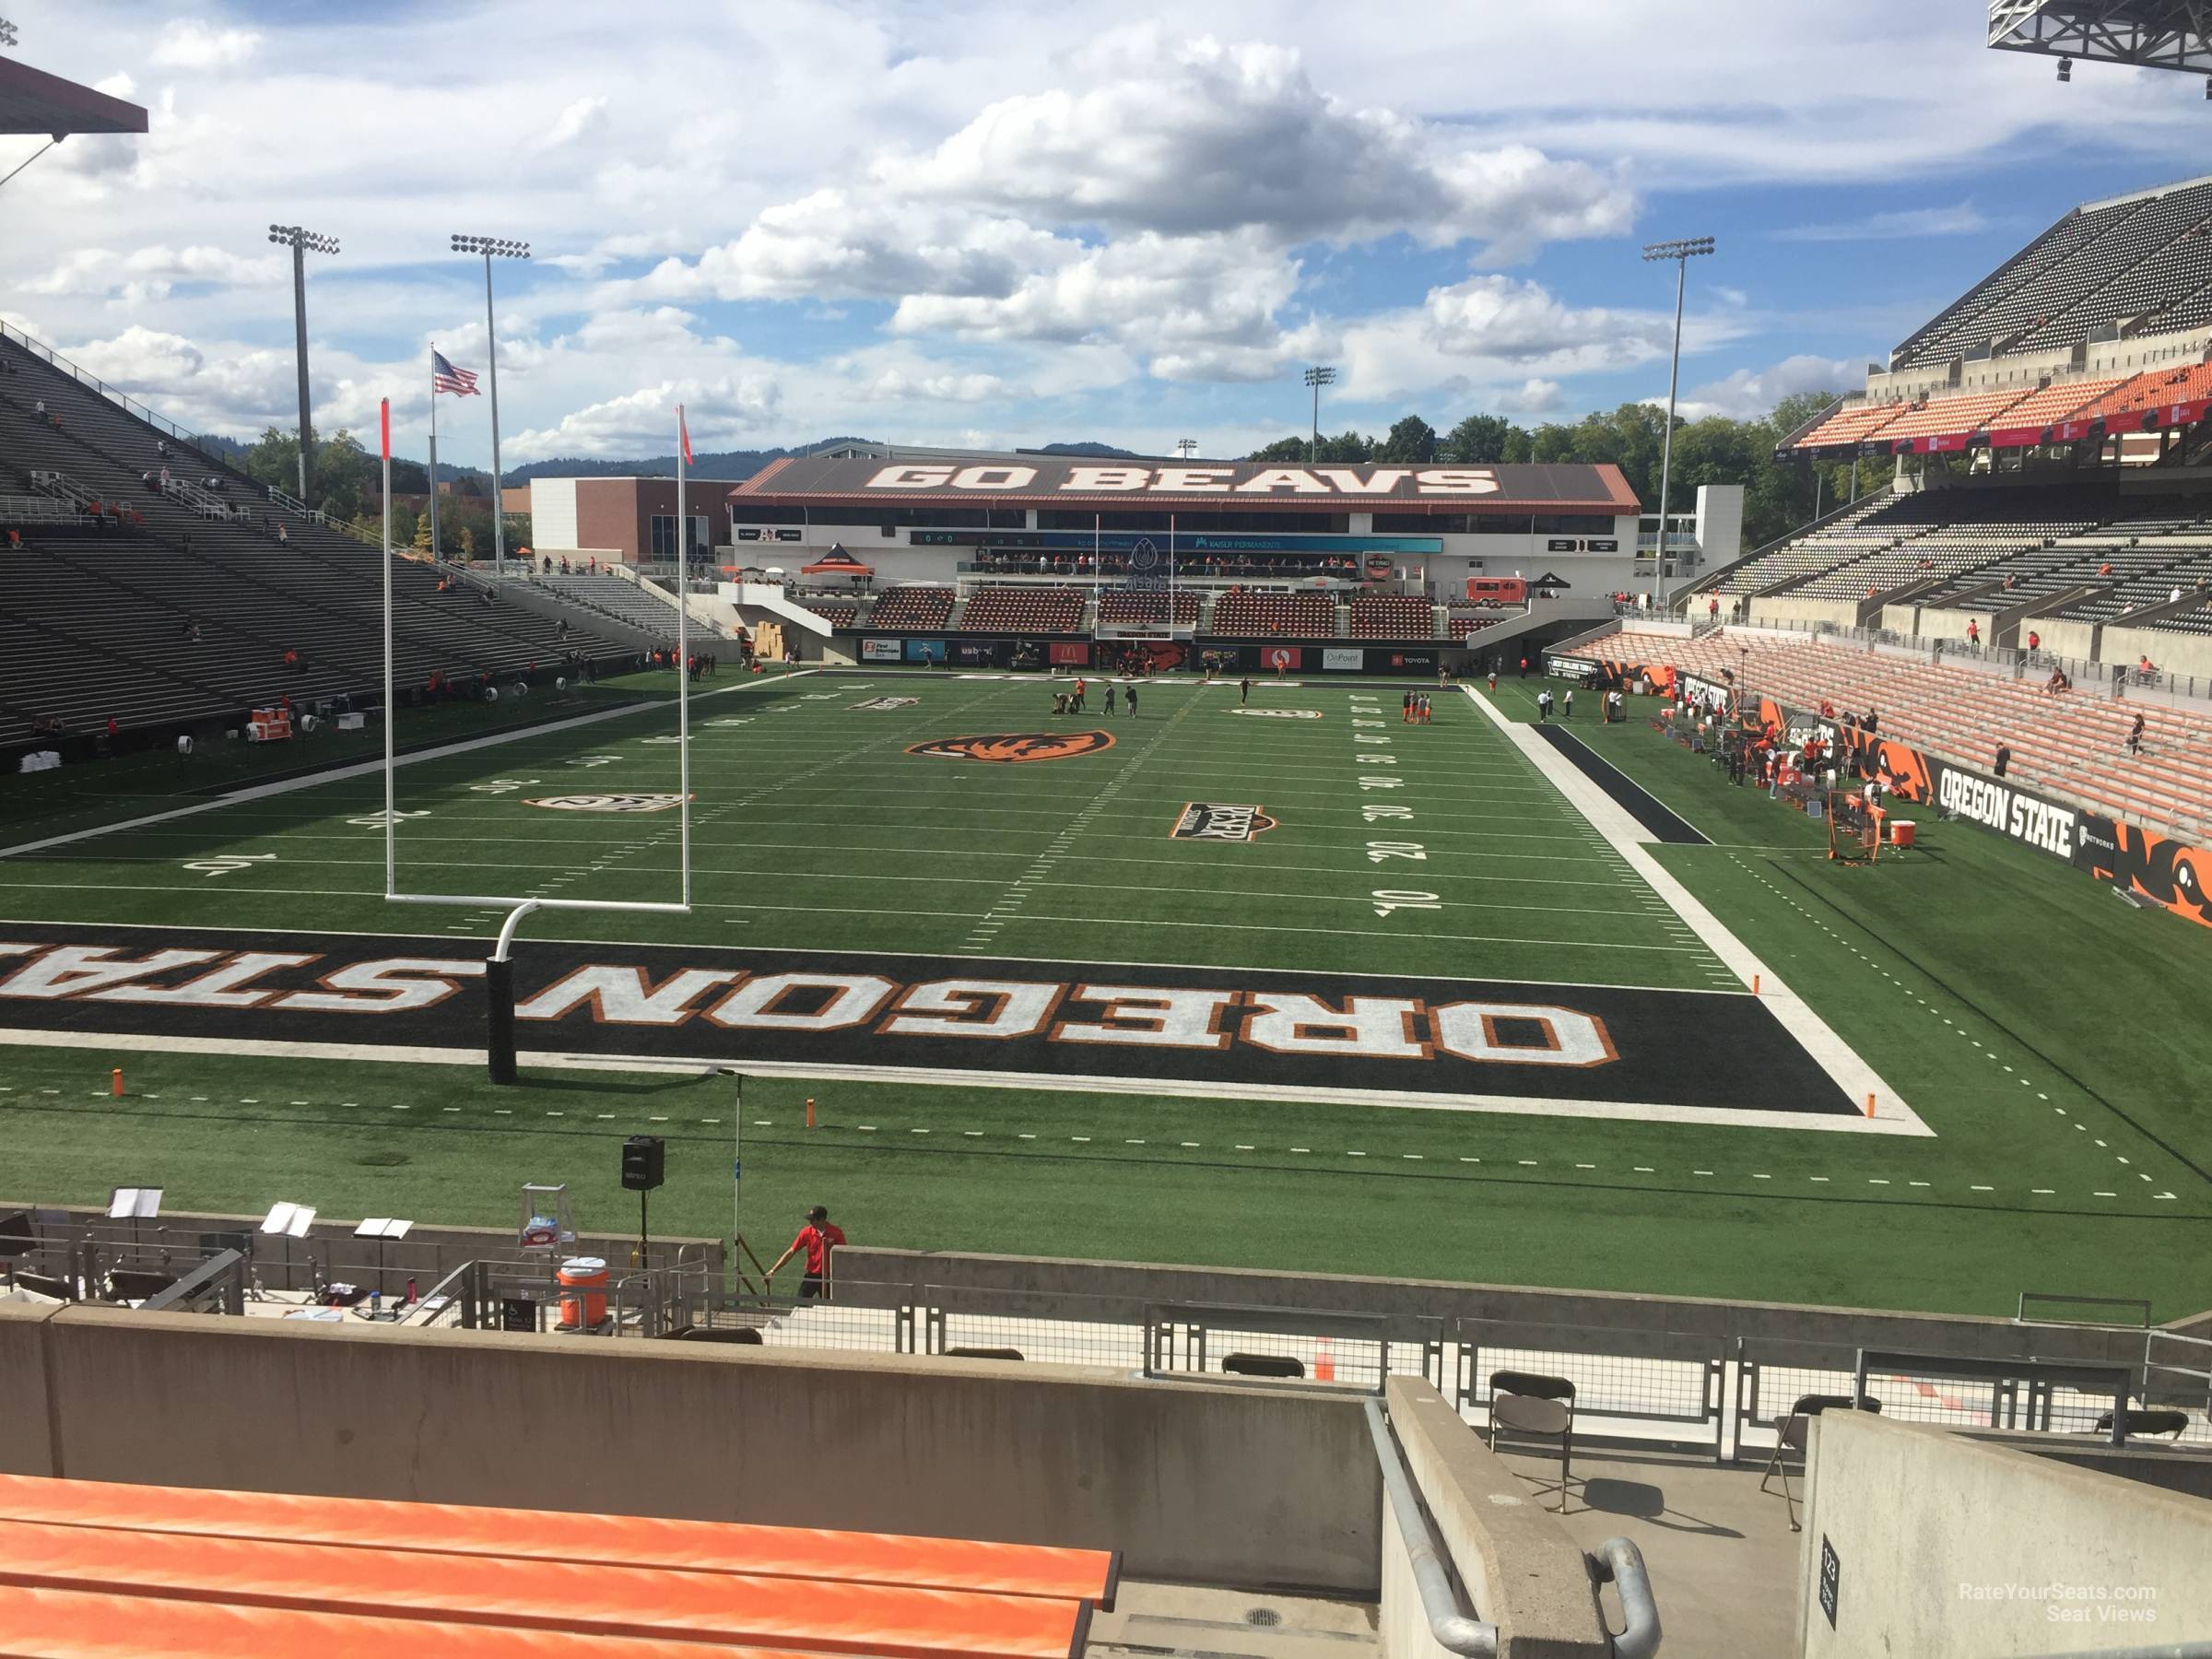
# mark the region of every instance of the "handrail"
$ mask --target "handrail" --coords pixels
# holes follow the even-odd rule
[[[188,432],[155,411],[88,372],[39,340],[0,319],[0,337],[10,339],[48,363],[69,373],[75,379],[124,407],[140,418],[198,450],[200,435]]]
[[[1383,1485],[1434,1641],[1448,1652],[1476,1659],[1496,1659],[1501,1641],[1498,1626],[1463,1612],[1427,1516],[1423,1513],[1380,1402],[1371,1399],[1364,1403],[1364,1411]]]
[[[1594,1558],[1601,1580],[1615,1583],[1624,1616],[1624,1630],[1612,1641],[1616,1659],[1650,1659],[1659,1652],[1663,1634],[1656,1602],[1646,1566],[1636,1544],[1624,1536],[1615,1536],[1601,1542]]]

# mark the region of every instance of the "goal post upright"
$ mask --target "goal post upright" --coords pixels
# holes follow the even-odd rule
[[[512,1084],[517,1080],[512,953],[523,920],[540,911],[594,912],[670,916],[692,914],[689,813],[688,631],[683,621],[688,604],[688,526],[680,481],[677,514],[679,549],[677,699],[679,764],[679,900],[672,901],[621,900],[400,891],[396,872],[395,694],[394,556],[391,535],[391,456],[389,399],[381,405],[384,494],[382,582],[383,754],[385,876],[383,898],[389,903],[458,907],[507,912],[486,965],[488,1071],[493,1084]]]

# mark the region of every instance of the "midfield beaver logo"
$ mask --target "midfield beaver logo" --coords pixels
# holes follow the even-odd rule
[[[991,763],[1023,763],[1056,760],[1099,752],[1114,746],[1114,735],[1102,730],[1018,733],[968,735],[941,739],[909,747],[905,752],[911,755],[960,759]]]

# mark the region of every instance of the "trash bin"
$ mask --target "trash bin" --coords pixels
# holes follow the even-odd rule
[[[565,1329],[595,1329],[606,1318],[607,1264],[601,1258],[578,1257],[566,1260],[559,1270],[558,1280],[563,1291],[559,1299],[559,1325]]]
[[[1910,820],[1892,820],[1889,825],[1889,837],[1892,846],[1899,848],[1911,848],[1916,843],[1916,822]]]

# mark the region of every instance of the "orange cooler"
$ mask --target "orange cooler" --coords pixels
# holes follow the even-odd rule
[[[606,1318],[606,1289],[609,1278],[607,1264],[601,1258],[579,1257],[567,1259],[559,1270],[558,1280],[563,1292],[559,1299],[559,1324],[563,1329],[595,1328]]]

